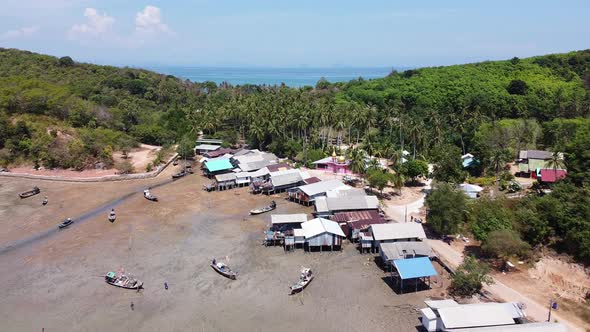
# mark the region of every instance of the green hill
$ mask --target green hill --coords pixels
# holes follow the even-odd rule
[[[331,84],[322,80],[314,87],[294,88],[245,85],[236,87],[225,84],[218,86],[211,82],[195,83],[144,70],[78,63],[67,57],[60,58],[12,49],[0,49],[0,164],[37,161],[51,167],[85,167],[98,160],[108,163],[110,152],[139,142],[161,145],[179,141],[182,137],[193,138],[199,130],[221,137],[230,143],[242,138],[254,145],[264,147],[282,155],[294,157],[300,152],[305,136],[309,147],[323,149],[337,138],[344,143],[362,141],[366,149],[373,153],[387,151],[399,145],[411,146],[419,155],[430,156],[437,145],[452,144],[467,150],[477,149],[476,133],[483,124],[505,118],[535,119],[541,124],[557,118],[589,117],[590,111],[590,51],[584,51],[522,59],[410,70],[374,80],[359,79],[344,83]],[[556,143],[549,139],[541,142],[547,145]],[[67,158],[53,158],[54,155],[71,156]]]

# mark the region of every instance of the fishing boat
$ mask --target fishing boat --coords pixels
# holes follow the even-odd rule
[[[300,276],[299,281],[291,286],[290,287],[291,292],[290,294],[292,295],[296,293],[300,292],[307,287],[309,283],[313,280],[314,276],[310,268],[302,268]]]
[[[256,215],[268,212],[273,210],[276,209],[276,202],[272,200],[271,204],[265,207],[257,209],[250,210],[250,215]]]
[[[74,221],[70,218],[68,218],[62,222],[58,227],[60,229],[66,228],[66,227],[70,226]]]
[[[45,196],[42,202],[43,207],[44,206],[48,204],[48,198],[46,197]]]
[[[108,219],[112,224],[116,219],[116,215],[114,209],[112,209],[109,214]]]
[[[32,188],[34,189],[18,194],[21,199],[30,197],[36,195],[40,193],[40,189],[36,186]]]
[[[189,172],[185,169],[182,170],[178,173],[172,175],[173,180],[174,179],[177,179],[185,176],[189,174]]]
[[[145,198],[151,201],[158,201],[158,198],[152,194],[151,193],[149,189],[145,189],[147,190],[144,190],[144,198]]]
[[[220,274],[230,279],[235,280],[237,276],[237,272],[233,271],[226,265],[222,262],[219,262],[215,260],[217,259],[213,259],[210,265],[212,268]]]
[[[108,272],[105,276],[105,282],[111,285],[122,288],[129,289],[143,289],[143,282],[138,280],[131,276],[124,273],[118,274],[114,272]]]

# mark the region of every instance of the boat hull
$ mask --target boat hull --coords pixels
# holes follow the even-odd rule
[[[36,189],[21,193],[20,195],[19,193],[19,197],[22,199],[26,198],[31,197],[40,193],[40,191],[37,187]]]
[[[137,290],[138,289],[143,289],[143,282],[139,282],[136,284],[132,286],[125,286],[116,284],[105,280],[106,283],[113,286],[125,289]]]
[[[311,276],[308,281],[299,287],[295,287],[291,286],[290,289],[291,291],[290,295],[291,295],[299,293],[305,289],[311,282],[314,278],[314,276]]]
[[[236,280],[236,273],[232,271],[228,273],[228,272],[221,271],[215,264],[210,264],[210,265],[215,271],[223,276],[232,280]]]

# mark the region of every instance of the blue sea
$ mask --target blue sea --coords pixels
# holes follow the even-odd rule
[[[189,80],[195,82],[212,81],[218,84],[225,81],[233,85],[253,84],[260,85],[264,84],[269,85],[279,85],[283,83],[290,87],[313,86],[323,77],[330,82],[344,82],[361,77],[365,79],[380,78],[386,76],[392,71],[393,67],[368,67],[364,68],[340,67],[314,68],[309,67],[291,68],[229,67],[202,67],[180,66],[147,66],[147,69]],[[394,68],[398,70],[404,69]]]

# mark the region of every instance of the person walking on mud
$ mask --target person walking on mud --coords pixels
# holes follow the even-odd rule
[[[133,312],[134,310],[134,304],[135,303],[131,302],[130,307]]]

